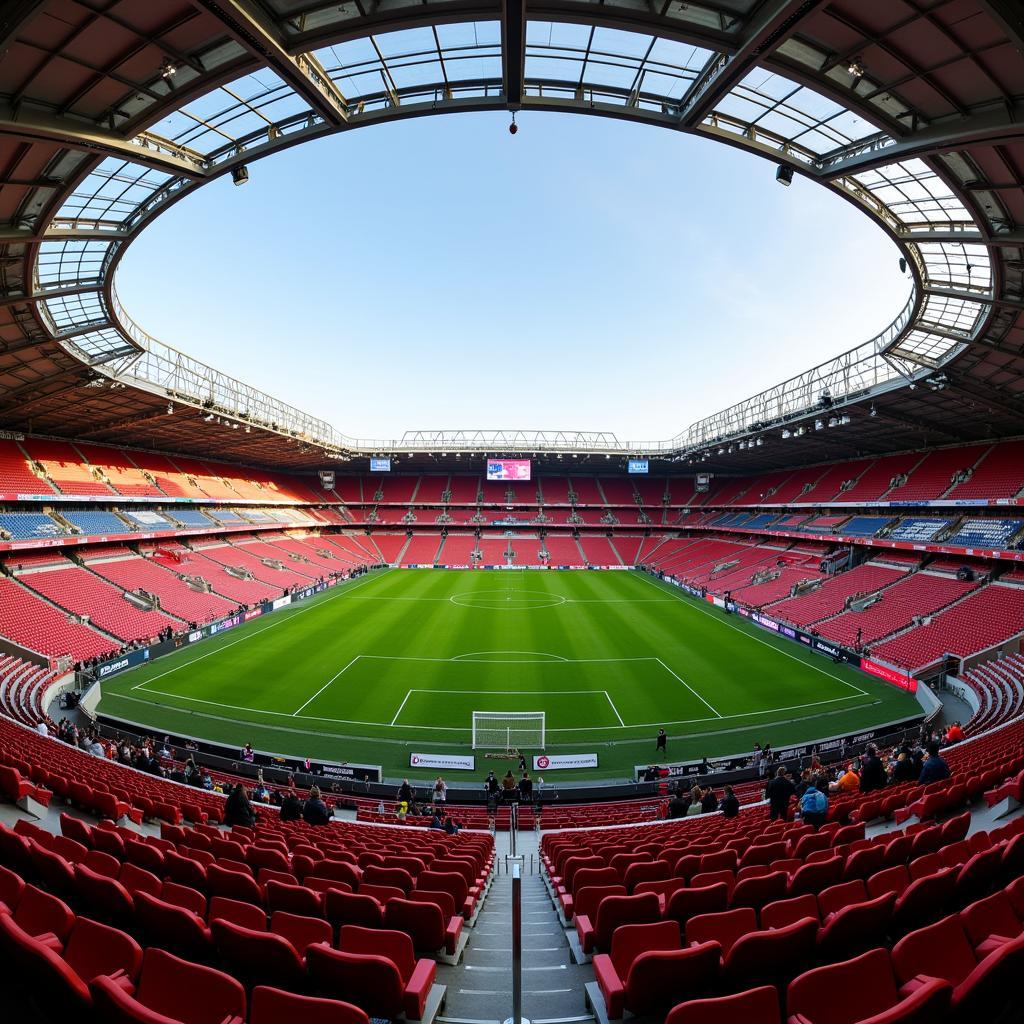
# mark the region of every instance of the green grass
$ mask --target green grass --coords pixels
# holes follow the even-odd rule
[[[296,756],[382,765],[388,776],[408,774],[410,752],[469,752],[472,711],[546,711],[547,752],[599,751],[599,770],[567,773],[573,778],[630,776],[634,765],[654,760],[654,736],[661,725],[669,732],[670,760],[744,752],[756,741],[781,745],[829,736],[911,716],[919,710],[916,699],[844,665],[837,665],[639,572],[391,571],[373,574],[104,682],[100,712],[166,731]]]

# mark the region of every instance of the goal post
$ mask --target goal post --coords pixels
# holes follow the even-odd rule
[[[500,712],[472,711],[472,748],[502,750],[522,749],[541,750],[545,748],[546,712]]]

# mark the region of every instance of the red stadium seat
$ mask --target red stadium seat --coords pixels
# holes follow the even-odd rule
[[[193,911],[144,893],[137,893],[135,900],[135,909],[138,928],[148,944],[158,946],[186,959],[207,963],[212,953],[211,934],[201,918]]]
[[[279,935],[288,940],[299,955],[304,956],[308,947],[315,943],[331,944],[333,937],[333,930],[330,923],[320,918],[313,918],[296,915],[283,911],[276,911],[271,916],[270,929],[274,934]]]
[[[660,906],[657,896],[651,892],[632,896],[622,895],[606,895],[597,906],[595,918],[592,925],[589,915],[576,913],[576,928],[581,947],[585,953],[610,949],[613,932],[622,925],[651,923],[660,919]]]
[[[369,1018],[363,1010],[351,1004],[337,1000],[312,997],[283,991],[265,986],[258,986],[253,989],[248,1024],[283,1024],[287,1022],[300,1022],[304,1024],[369,1024]]]
[[[140,981],[134,993],[130,994],[113,980],[102,976],[93,980],[90,985],[95,1005],[103,1020],[112,1024],[166,1024],[170,1021],[182,1021],[188,1024],[243,1024],[246,1012],[246,998],[244,989],[238,981],[216,970],[182,960],[152,946],[145,951]]]
[[[813,969],[798,977],[789,984],[786,1000],[790,1024],[847,1024],[869,1020],[874,1024],[931,1024],[942,1019],[950,1005],[952,990],[948,983],[932,977],[914,977],[912,985],[898,986],[888,951],[876,948],[852,960]]]
[[[248,929],[224,920],[214,920],[210,927],[215,947],[224,966],[249,989],[258,983],[291,990],[301,988],[306,974],[304,961],[288,939],[271,931]]]
[[[665,1024],[781,1024],[778,993],[774,987],[764,986],[733,995],[712,998],[689,1000],[676,1006],[668,1015]]]
[[[685,995],[700,994],[709,990],[718,975],[720,947],[712,942],[682,947],[678,924],[672,920],[647,924],[629,924],[620,926],[613,936],[610,954],[596,954],[593,962],[596,980],[610,1019],[620,1019],[626,1009],[638,1016],[650,1015],[671,1006]]]

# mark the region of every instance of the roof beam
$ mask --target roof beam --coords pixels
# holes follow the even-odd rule
[[[1024,310],[1024,300],[1007,296],[995,298],[987,295],[982,295],[966,290],[930,285],[924,289],[924,294],[961,299],[968,301],[976,302],[998,308],[1008,308]]]
[[[826,179],[857,173],[917,157],[952,151],[975,145],[994,145],[1021,140],[1024,136],[1024,103],[1016,102],[974,112],[968,116],[946,119],[905,135],[891,143],[892,136],[882,133],[823,156],[817,167],[817,176]]]
[[[1017,421],[1024,421],[1024,405],[1012,395],[1002,401],[1000,389],[988,387],[977,387],[965,382],[961,376],[947,374],[948,386],[970,397],[993,412],[1001,412],[1009,415]]]
[[[502,74],[503,90],[509,110],[514,111],[520,109],[524,90],[526,31],[525,0],[502,0],[501,32]]]
[[[897,237],[902,241],[908,243],[926,243],[947,242],[1005,247],[1024,247],[1024,229],[1018,228],[1012,231],[998,232],[988,235],[984,235],[976,230],[935,229],[931,230],[910,230],[899,233]]]
[[[175,176],[196,179],[205,177],[207,172],[203,162],[172,142],[147,133],[146,138],[151,145],[144,145],[88,122],[59,117],[21,106],[14,108],[5,103],[0,105],[0,134],[26,139],[55,143],[63,147],[95,154],[118,157],[132,163],[149,167]]]
[[[887,419],[911,428],[917,431],[932,432],[943,436],[950,437],[957,441],[964,443],[971,441],[972,439],[961,433],[936,424],[930,421],[923,420],[904,414],[899,414],[888,408],[876,403],[876,412],[878,417]]]
[[[680,102],[680,122],[684,127],[693,128],[700,124],[717,103],[770,51],[774,50],[797,30],[802,19],[824,4],[825,0],[769,0],[759,8],[743,31],[736,51],[731,54],[723,52],[714,53],[694,80]]]
[[[981,0],[981,6],[999,25],[1008,35],[1018,52],[1024,55],[1024,10],[1020,5],[1019,0]]]
[[[250,0],[194,0],[197,4],[220,22],[234,39],[265,61],[270,68],[299,95],[328,123],[336,127],[343,126],[349,119],[348,102],[329,77],[325,70],[311,53],[301,53],[294,57],[284,48],[279,31],[271,19]]]

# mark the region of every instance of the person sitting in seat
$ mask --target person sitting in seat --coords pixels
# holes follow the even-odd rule
[[[302,809],[302,819],[310,825],[325,825],[331,820],[331,812],[321,797],[321,790],[316,786],[312,786],[309,792],[309,796]]]
[[[256,814],[249,800],[249,795],[245,786],[241,783],[236,783],[226,801],[224,811],[224,824],[231,826],[237,825],[252,828],[256,823]]]
[[[298,797],[294,787],[290,787],[284,799],[281,806],[280,816],[282,821],[296,821],[302,819],[302,804]]]
[[[930,742],[926,748],[928,756],[923,763],[918,782],[922,785],[950,778],[950,770],[948,764],[940,755],[938,743]]]
[[[734,818],[738,816],[740,811],[740,807],[738,799],[735,795],[733,788],[729,785],[724,786],[724,794],[718,808],[725,818]]]
[[[801,816],[804,822],[817,828],[825,823],[828,807],[828,797],[817,786],[818,779],[812,778],[800,801]]]

